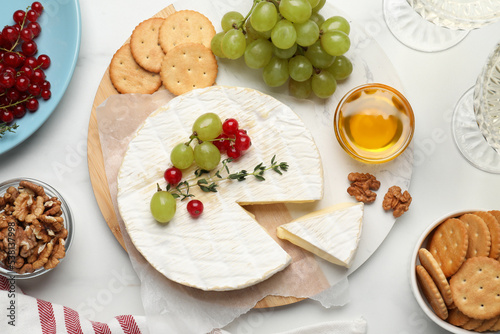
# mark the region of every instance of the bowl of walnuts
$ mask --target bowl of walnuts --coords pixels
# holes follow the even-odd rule
[[[67,203],[58,191],[44,182],[30,178],[17,178],[0,183],[0,274],[9,278],[24,279],[39,276],[55,268],[64,258],[72,243],[74,229],[72,213]]]
[[[484,210],[478,209],[456,211],[445,215],[433,222],[422,234],[416,244],[411,258],[410,271],[411,286],[414,297],[423,311],[433,322],[450,332],[460,334],[475,332],[498,332],[500,328],[500,210]]]

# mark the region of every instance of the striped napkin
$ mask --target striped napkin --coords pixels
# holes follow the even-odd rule
[[[71,308],[52,303],[25,295],[15,283],[4,276],[0,276],[0,333],[5,334],[112,334],[150,334],[146,322],[146,316],[120,315],[105,323],[88,320]],[[351,321],[332,321],[301,328],[280,334],[366,334],[366,321],[361,318]],[[216,329],[209,334],[231,334],[227,331]],[[175,334],[168,330],[163,333]]]

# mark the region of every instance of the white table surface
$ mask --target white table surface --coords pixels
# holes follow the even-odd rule
[[[445,333],[422,313],[412,295],[409,282],[409,262],[414,243],[428,224],[449,211],[471,208],[499,208],[500,176],[479,171],[462,158],[453,141],[450,129],[450,116],[456,101],[475,81],[489,52],[498,41],[499,23],[472,32],[458,45],[443,52],[428,54],[409,49],[396,40],[385,25],[382,12],[382,0],[328,0],[369,33],[384,50],[398,73],[416,115],[415,152],[414,170],[410,189],[413,199],[410,211],[398,220],[385,241],[370,259],[349,278],[351,301],[345,307],[326,309],[316,302],[307,300],[288,306],[262,310],[252,310],[226,327],[233,333],[274,333],[329,320],[365,317],[370,333]],[[0,157],[0,179],[28,176],[46,181],[62,192],[70,203],[76,220],[76,235],[71,251],[60,268],[42,277],[18,283],[28,295],[72,307],[92,320],[106,322],[121,314],[143,315],[138,281],[127,255],[108,228],[100,212],[90,183],[86,149],[89,117],[96,90],[113,54],[129,36],[136,24],[167,6],[168,2],[157,0],[142,1],[134,0],[82,0],[80,4],[82,21],[82,36],[81,49],[74,76],[64,97],[51,117],[33,136],[16,148]],[[213,24],[220,30],[218,21]]]

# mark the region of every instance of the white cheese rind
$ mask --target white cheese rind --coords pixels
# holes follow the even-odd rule
[[[118,175],[118,206],[126,228],[135,246],[153,267],[172,280],[185,285],[205,290],[231,290],[243,288],[265,280],[288,265],[292,259],[239,204],[312,201],[321,199],[323,194],[323,173],[319,153],[311,134],[297,115],[288,107],[271,97],[249,89],[216,86],[191,92],[176,98],[149,116],[130,143]],[[276,161],[289,163],[289,170],[281,175],[272,171],[266,171],[263,182],[250,177],[245,181],[224,181],[219,184],[218,193],[205,193],[194,187],[189,191],[203,202],[205,207],[203,214],[197,219],[191,219],[185,207],[188,201],[178,202],[176,216],[166,225],[159,224],[152,217],[149,210],[149,202],[156,189],[156,182],[165,187],[163,173],[170,163],[169,155],[172,148],[189,137],[192,125],[197,117],[206,112],[215,112],[223,119],[233,117],[239,121],[240,127],[247,129],[252,140],[252,146],[241,159],[228,164],[232,173],[244,169],[250,171],[259,163],[269,166],[271,159],[276,154]],[[194,167],[184,171],[184,176],[193,175]]]
[[[277,233],[278,237],[288,240],[296,245],[309,251],[322,258],[335,264],[349,268],[354,258],[358,246],[362,231],[363,209],[363,203],[342,203],[299,218],[287,224],[282,225],[277,228]]]

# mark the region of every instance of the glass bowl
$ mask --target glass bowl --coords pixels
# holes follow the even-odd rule
[[[351,157],[362,162],[373,164],[387,162],[397,157],[407,148],[411,141],[414,133],[415,122],[412,107],[405,97],[397,90],[389,86],[378,83],[372,83],[359,86],[348,92],[340,101],[336,109],[334,117],[334,129],[336,137],[340,145]]]
[[[57,197],[61,203],[62,216],[64,220],[64,227],[67,229],[68,233],[65,243],[66,256],[59,260],[61,263],[67,255],[68,252],[71,246],[74,234],[74,224],[72,212],[68,204],[61,194],[51,186],[42,181],[30,178],[14,178],[0,183],[0,196],[3,197],[7,189],[12,186],[18,188],[20,181],[25,180],[43,187],[46,194],[50,197]],[[27,273],[21,274],[6,268],[3,262],[0,262],[0,275],[10,278],[19,279],[26,279],[39,276],[53,269],[40,268],[31,273]],[[61,264],[59,263],[55,268],[56,268]],[[4,212],[1,209],[0,212]]]
[[[489,211],[485,209],[472,209],[468,210],[463,210],[451,212],[439,218],[426,228],[419,238],[412,253],[410,261],[410,283],[412,292],[419,306],[429,319],[442,328],[452,333],[459,334],[469,334],[475,332],[472,330],[467,330],[453,325],[442,319],[438,316],[436,314],[427,300],[417,281],[416,266],[420,264],[418,252],[420,248],[427,246],[432,236],[434,230],[443,222],[450,218],[458,218],[464,214],[477,212],[480,211]]]

